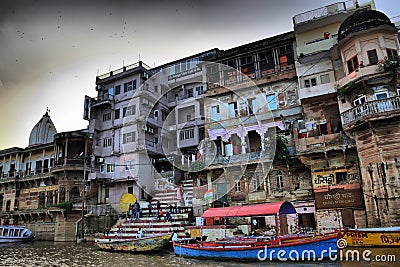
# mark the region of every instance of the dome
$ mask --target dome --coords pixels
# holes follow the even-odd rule
[[[350,16],[343,21],[339,28],[338,33],[338,41],[343,39],[350,34],[368,29],[382,25],[388,25],[392,26],[394,30],[396,30],[395,26],[385,14],[381,12],[374,10],[360,9]]]
[[[46,111],[46,112],[36,125],[35,125],[30,134],[29,141],[29,146],[36,145],[45,144],[50,143],[54,141],[54,136],[57,132],[55,127],[49,115],[49,110]]]

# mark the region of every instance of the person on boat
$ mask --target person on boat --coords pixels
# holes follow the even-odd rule
[[[172,239],[170,239],[174,242],[178,240],[178,235],[174,230],[173,232]]]
[[[139,228],[139,229],[136,235],[136,238],[142,238],[143,234],[142,228]]]

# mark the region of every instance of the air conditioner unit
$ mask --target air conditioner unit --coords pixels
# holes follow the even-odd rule
[[[103,163],[104,162],[104,158],[97,158],[97,163]]]

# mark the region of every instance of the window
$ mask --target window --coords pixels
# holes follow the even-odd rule
[[[111,163],[107,163],[107,173],[113,173],[114,171],[114,165]]]
[[[193,88],[191,88],[187,90],[188,96],[189,97],[193,97]]]
[[[367,51],[367,54],[369,62],[370,65],[374,65],[378,63],[378,58],[377,53],[375,49]]]
[[[107,147],[112,146],[112,138],[104,138],[103,141],[103,147]]]
[[[350,73],[358,69],[359,65],[357,56],[354,56],[354,57],[347,61],[348,73]]]
[[[136,89],[136,80],[135,80],[128,82],[124,83],[124,92],[126,92],[131,91]]]
[[[179,136],[180,138],[180,140],[193,139],[194,137],[194,129],[188,129],[190,130],[185,130],[181,131]]]
[[[353,101],[354,102],[354,106],[356,106],[366,103],[366,99],[365,95],[362,95],[360,96]]]
[[[388,58],[390,59],[394,58],[398,56],[397,50],[391,49],[386,49]]]
[[[154,110],[154,118],[157,119],[158,119],[159,113],[159,111],[158,110]]]
[[[269,110],[276,110],[277,108],[277,103],[276,96],[275,94],[271,94],[266,96],[267,100],[267,105],[268,103]]]
[[[111,112],[110,112],[103,114],[102,120],[105,121],[111,120]]]
[[[246,75],[250,72],[250,73],[254,71],[253,55],[249,55],[248,56],[242,57],[240,58],[241,68],[240,70]]]
[[[116,109],[114,112],[114,115],[115,119],[119,119],[120,117],[120,109]]]
[[[239,178],[240,177],[233,177],[235,178],[234,183],[234,191],[236,192],[240,192],[241,190],[241,182]]]
[[[308,88],[312,86],[316,86],[317,85],[316,78],[312,78],[310,79],[304,80],[304,85],[307,89]]]
[[[373,95],[375,95],[375,99],[377,100],[384,99],[388,98],[388,92],[386,91],[380,91],[382,92],[377,92]]]
[[[236,117],[236,114],[238,114],[237,106],[237,102],[232,102],[228,104],[230,112],[230,117],[232,118]]]
[[[123,117],[129,116],[131,115],[135,115],[136,111],[136,105],[133,105],[123,108]]]
[[[261,70],[269,69],[273,69],[275,65],[274,60],[273,54],[272,50],[269,50],[261,53],[259,53],[259,57],[260,65]]]
[[[329,74],[324,74],[320,76],[321,81],[321,85],[322,84],[330,83],[330,79]]]
[[[132,143],[130,142],[135,142],[136,140],[136,132],[127,132],[129,133],[124,133],[123,136],[123,144]]]
[[[281,171],[277,171],[276,178],[277,183],[277,187],[278,189],[282,189],[284,187],[283,182],[283,176]]]
[[[220,119],[220,113],[219,106],[213,106],[212,109],[211,119],[214,121],[219,121]]]
[[[204,93],[203,90],[203,86],[198,86],[200,87],[196,87],[197,95],[202,95]]]
[[[133,186],[129,186],[128,188],[128,192],[129,194],[133,194]]]
[[[256,98],[252,98],[247,100],[248,104],[248,114],[253,114],[257,112],[257,107]]]
[[[101,165],[100,166],[100,173],[104,173],[105,169],[105,165],[103,164]]]
[[[158,137],[154,137],[154,144],[158,144]]]
[[[146,127],[145,131],[150,134],[154,134],[155,131],[154,128],[151,127],[146,125]]]
[[[116,85],[115,88],[115,95],[121,94],[120,93],[121,85]]]
[[[253,177],[252,182],[252,190],[254,191],[258,191],[260,188],[260,183],[259,179]]]

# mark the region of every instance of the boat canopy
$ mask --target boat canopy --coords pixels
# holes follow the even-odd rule
[[[284,214],[296,214],[296,211],[293,205],[289,202],[275,202],[273,203],[267,203],[250,205],[236,206],[217,208],[211,208],[205,211],[202,216],[203,218],[216,217],[241,217],[262,216]]]

